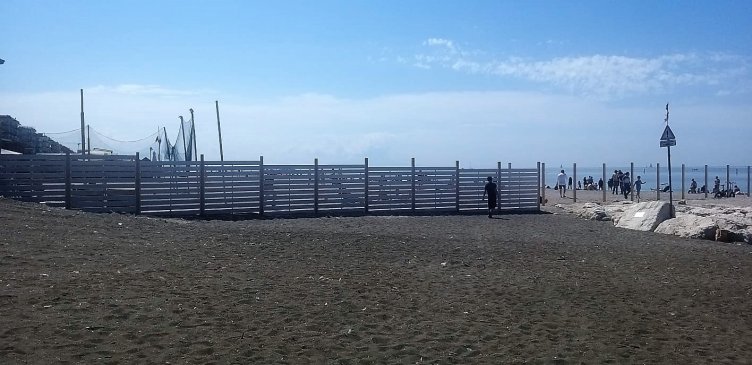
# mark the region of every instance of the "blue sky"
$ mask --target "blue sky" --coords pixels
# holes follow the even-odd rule
[[[219,158],[214,100],[220,101],[225,157],[229,160],[255,159],[262,154],[270,163],[303,163],[318,157],[322,163],[353,163],[369,157],[374,165],[407,165],[413,156],[420,165],[451,165],[458,159],[465,166],[495,166],[496,160],[522,166],[541,161],[553,165],[577,163],[583,165],[665,162],[665,150],[658,147],[666,101],[671,103],[671,125],[679,141],[671,153],[676,163],[746,165],[752,163],[752,1],[689,2],[685,1],[283,1],[4,1],[0,2],[0,59],[0,114],[9,114],[43,132],[67,131],[79,126],[79,89],[85,89],[87,122],[100,133],[122,140],[137,140],[164,126],[172,137],[177,134],[178,115],[187,116],[189,107],[196,111],[199,151],[209,159]],[[728,133],[713,133],[714,125]]]

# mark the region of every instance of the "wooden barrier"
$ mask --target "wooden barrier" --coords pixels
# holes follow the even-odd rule
[[[538,210],[540,169],[501,169],[500,162],[496,169],[460,169],[459,162],[453,167],[419,167],[412,160],[410,167],[383,167],[369,166],[367,158],[362,165],[320,165],[317,158],[312,165],[264,165],[262,156],[259,161],[194,161],[184,162],[139,160],[137,156],[95,156],[3,155],[0,159],[0,195],[10,198],[94,212],[112,212],[172,216],[254,215],[356,213],[471,211],[484,210],[483,189],[487,176],[495,177],[499,188],[499,207],[504,210]]]

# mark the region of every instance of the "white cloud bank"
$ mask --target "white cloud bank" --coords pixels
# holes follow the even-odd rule
[[[711,95],[729,94],[732,90],[745,93],[750,91],[749,60],[739,56],[718,53],[702,54],[693,53],[663,55],[651,58],[630,57],[615,55],[593,55],[569,57],[558,57],[547,60],[534,60],[516,57],[481,59],[483,52],[463,50],[453,40],[430,38],[423,42],[424,51],[413,56],[415,66],[425,69],[444,68],[466,73],[510,77],[541,83],[553,85],[573,93],[606,100],[631,96],[669,92],[679,87],[697,86],[713,88]]]

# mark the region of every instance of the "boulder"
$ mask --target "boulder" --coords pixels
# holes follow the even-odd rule
[[[668,202],[656,201],[649,201],[647,202],[636,203],[625,207],[624,211],[617,220],[614,220],[614,225],[618,227],[643,231],[652,231],[662,222],[670,218],[670,205]]]
[[[716,239],[716,235],[718,227],[714,219],[704,216],[700,216],[683,213],[679,213],[676,218],[668,219],[659,224],[654,231],[657,233],[669,234],[689,238],[698,238],[712,240]]]

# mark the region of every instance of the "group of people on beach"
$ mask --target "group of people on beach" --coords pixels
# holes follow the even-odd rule
[[[632,182],[629,171],[625,173],[620,170],[615,170],[612,176],[607,183],[608,187],[612,192],[612,194],[623,194],[626,200],[634,187],[636,195],[639,201],[642,186],[645,182],[641,180],[641,176],[638,176],[636,181]],[[559,191],[561,198],[565,198],[567,188],[572,189],[573,185],[572,177],[568,177],[563,169],[557,176],[557,181],[554,189]],[[584,186],[586,190],[603,190],[603,179],[599,179],[597,185],[595,184],[592,176],[583,178],[582,186],[578,180],[578,190]]]

